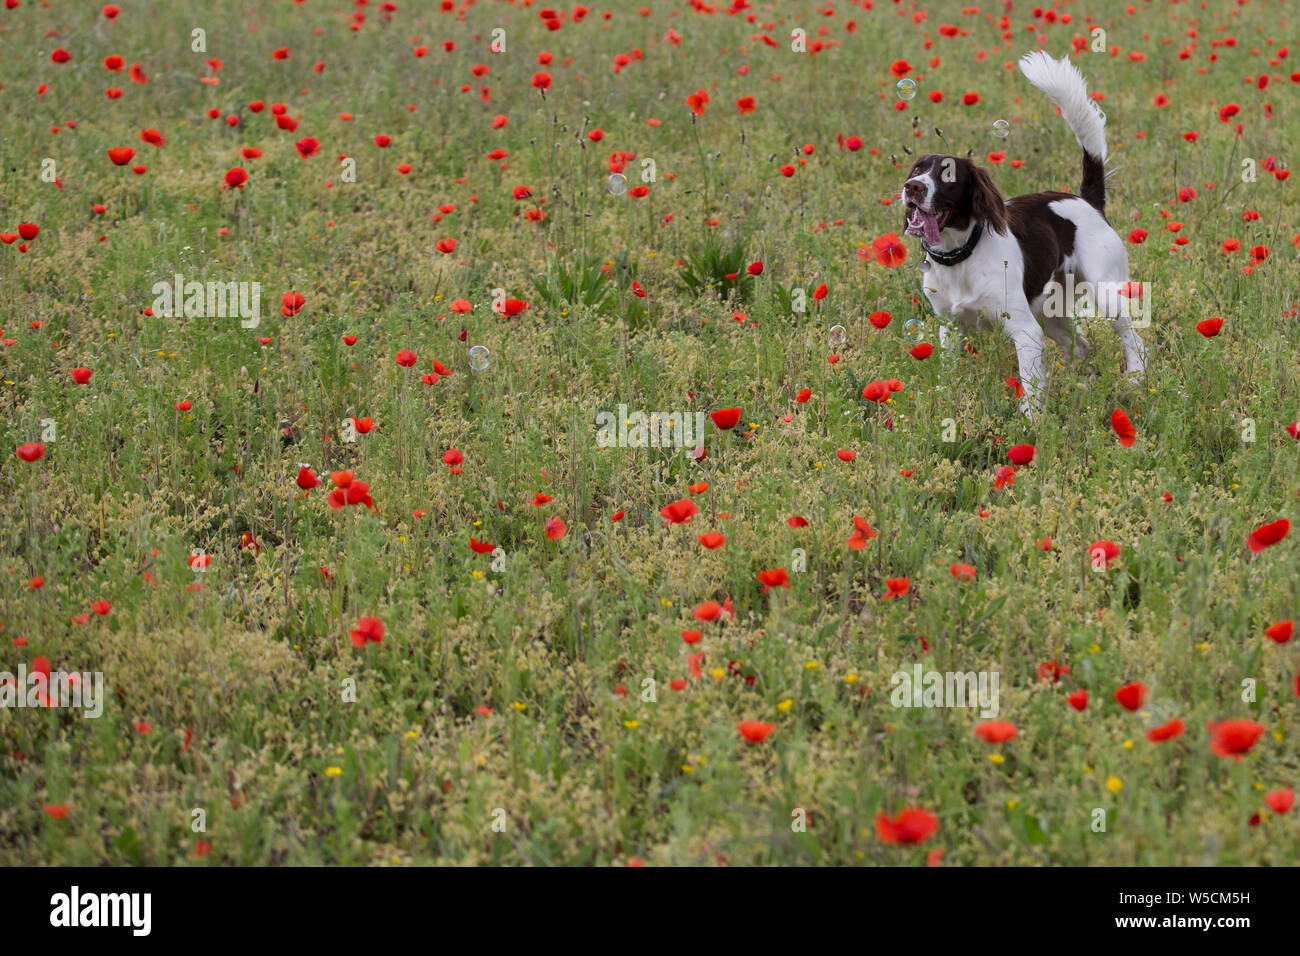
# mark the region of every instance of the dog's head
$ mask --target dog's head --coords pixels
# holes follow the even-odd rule
[[[1004,200],[986,171],[968,159],[928,153],[917,160],[908,174],[903,190],[905,213],[905,234],[923,237],[930,246],[938,246],[941,241],[943,229],[964,230],[974,221],[1005,235],[1007,224]]]

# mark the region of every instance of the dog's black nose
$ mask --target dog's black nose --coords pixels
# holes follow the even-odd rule
[[[904,194],[905,198],[919,202],[925,195],[925,186],[919,182],[907,181],[904,187]]]

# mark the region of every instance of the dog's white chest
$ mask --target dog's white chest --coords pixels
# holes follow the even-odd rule
[[[1011,267],[1007,257],[998,254],[997,243],[986,238],[968,259],[954,265],[943,265],[926,259],[921,265],[923,289],[934,311],[941,316],[951,316],[966,330],[997,325],[997,319],[1005,307],[1001,304],[1011,292],[1018,293],[1021,279]]]

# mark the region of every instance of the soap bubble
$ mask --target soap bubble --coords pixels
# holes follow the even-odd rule
[[[830,339],[832,343],[837,345],[842,344],[846,341],[847,335],[846,329],[841,325],[834,325],[829,331]]]
[[[998,119],[993,124],[992,131],[993,135],[999,138],[1008,138],[1011,127],[1009,122],[1004,119]]]
[[[608,178],[607,185],[607,191],[612,195],[624,195],[627,191],[627,179],[621,174],[615,173]]]
[[[907,320],[904,324],[903,331],[904,336],[910,341],[919,343],[924,339],[926,330],[924,321],[917,318]]]
[[[897,96],[904,101],[911,101],[916,95],[918,90],[918,86],[914,79],[904,78],[899,80],[896,86]]]
[[[468,352],[468,359],[470,367],[477,371],[482,371],[487,369],[490,363],[490,353],[487,347],[480,345],[473,345]]]

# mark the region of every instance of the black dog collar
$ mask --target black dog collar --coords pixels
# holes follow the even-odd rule
[[[958,264],[970,257],[982,234],[983,229],[982,224],[977,223],[963,246],[958,249],[950,251],[943,251],[935,249],[922,240],[922,246],[927,256],[933,261],[938,264],[949,266]]]

